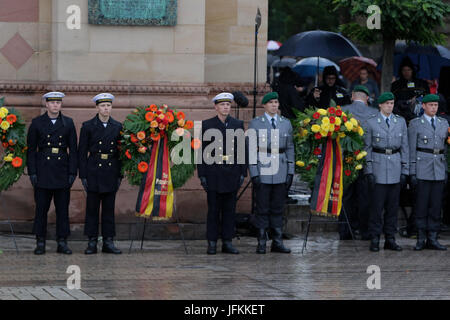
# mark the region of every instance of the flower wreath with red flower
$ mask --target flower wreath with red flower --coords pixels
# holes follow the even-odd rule
[[[188,179],[193,176],[195,169],[193,149],[199,149],[198,142],[193,139],[190,131],[194,125],[193,121],[187,120],[184,112],[173,109],[164,104],[159,106],[154,104],[144,107],[139,107],[129,114],[123,124],[123,130],[121,134],[120,147],[120,157],[122,161],[122,173],[127,177],[129,184],[140,186],[143,175],[147,172],[152,150],[163,138],[167,138],[169,153],[182,140],[176,141],[171,141],[172,136],[176,136],[180,138],[188,139],[191,149],[191,159],[190,163],[172,164],[170,169],[174,189],[178,188],[185,184]]]
[[[0,151],[0,192],[9,189],[23,174],[26,163],[27,146],[26,141],[26,126],[20,114],[16,109],[3,107],[4,98],[0,98],[0,140],[1,144]]]
[[[343,166],[342,174],[343,178],[344,188],[356,179],[365,162],[365,155],[367,154],[363,149],[364,145],[363,136],[364,131],[359,123],[351,114],[347,114],[338,106],[331,106],[327,109],[317,108],[309,108],[302,112],[295,110],[296,118],[292,120],[294,132],[294,138],[296,158],[296,172],[300,174],[302,180],[308,183],[312,189],[322,153],[328,139],[336,140],[340,144],[342,152]]]

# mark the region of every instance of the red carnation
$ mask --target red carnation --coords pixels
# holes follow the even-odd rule
[[[334,132],[335,130],[336,132],[340,130],[340,126],[336,125],[335,128]]]
[[[322,135],[320,133],[316,133],[315,135],[315,139],[319,139],[318,140],[322,138]]]
[[[335,114],[336,110],[334,107],[330,107],[329,109],[328,107],[328,112],[331,114]]]
[[[312,166],[310,165],[308,165],[305,169],[309,171],[310,170]]]
[[[335,113],[337,117],[338,115],[340,117],[342,114],[342,110],[338,109],[338,111],[337,109]]]
[[[355,153],[353,154],[358,155],[360,152],[360,150],[357,150],[353,152]]]
[[[315,119],[319,119],[320,118],[320,114],[317,112],[315,112],[312,117]]]
[[[321,149],[319,148],[315,148],[313,152],[315,156],[316,155],[320,155],[321,153]]]
[[[346,116],[341,117],[343,118],[344,122],[348,122],[346,121],[348,120]]]
[[[346,176],[350,176],[351,175],[351,171],[349,170],[345,170],[344,172]]]
[[[335,117],[331,116],[329,119],[331,124],[334,124],[336,121]]]

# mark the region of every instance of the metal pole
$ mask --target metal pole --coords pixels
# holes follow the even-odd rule
[[[257,86],[257,41],[258,29],[258,25],[256,22],[255,27],[255,41],[254,64],[254,80],[253,99],[254,99],[253,104],[253,118],[257,117],[256,116],[256,106]]]

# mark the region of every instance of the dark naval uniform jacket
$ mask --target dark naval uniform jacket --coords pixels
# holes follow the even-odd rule
[[[121,163],[119,159],[118,141],[120,140],[120,133],[122,129],[122,124],[110,117],[107,124],[106,129],[96,114],[96,116],[90,120],[83,123],[80,134],[79,149],[79,175],[80,179],[87,179],[89,192],[107,193],[117,191],[118,180],[121,175]]]
[[[36,187],[44,189],[61,189],[70,188],[69,181],[69,175],[77,176],[77,135],[73,120],[65,116],[60,113],[54,125],[51,121],[47,113],[33,119],[28,131],[27,141],[28,149],[27,157],[28,175],[37,175],[37,183]]]
[[[224,124],[217,116],[212,118],[202,121],[202,152],[203,156],[202,163],[197,165],[198,177],[206,176],[208,187],[208,191],[214,191],[218,193],[225,193],[234,192],[239,189],[240,175],[247,177],[247,164],[246,158],[245,142],[242,156],[244,161],[238,161],[238,143],[236,138],[228,151],[226,147],[227,145],[226,130],[229,129],[235,130],[240,129],[244,130],[244,125],[243,121],[234,118],[228,115]],[[216,129],[220,131],[223,136],[216,141],[214,137],[211,141],[206,141],[204,135],[208,129]],[[211,152],[203,152],[212,142],[221,146]],[[209,164],[205,163],[206,157],[215,163]],[[212,159],[218,159],[217,163]],[[244,162],[240,164],[237,162]]]

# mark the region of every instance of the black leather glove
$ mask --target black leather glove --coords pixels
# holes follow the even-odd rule
[[[373,190],[375,187],[376,182],[375,177],[373,174],[367,174],[366,177],[367,181],[369,185],[369,188]]]
[[[69,179],[68,181],[70,186],[72,186],[76,178],[77,177],[73,175],[69,175]]]
[[[202,176],[201,178],[200,176],[200,181],[203,188],[207,193],[208,190],[208,186],[207,182],[206,177]]]
[[[286,186],[288,192],[292,184],[293,180],[293,175],[291,174],[289,174],[287,175]]]
[[[257,188],[261,185],[261,181],[259,176],[256,176],[252,178],[252,183],[255,188]]]
[[[417,186],[418,182],[416,176],[417,175],[411,175],[410,178],[410,184],[412,189],[415,189]]]
[[[37,183],[37,175],[30,175],[30,181],[33,187],[36,187]]]
[[[245,178],[244,177],[243,175],[240,176],[239,185],[239,189],[241,187],[243,183]]]
[[[88,192],[88,184],[87,179],[83,178],[85,179],[81,179],[83,187],[86,193]]]
[[[400,178],[400,182],[401,188],[404,188],[406,186],[407,182],[407,176],[405,174],[401,174]]]
[[[117,185],[117,191],[119,189],[121,184],[122,178],[118,178]]]

